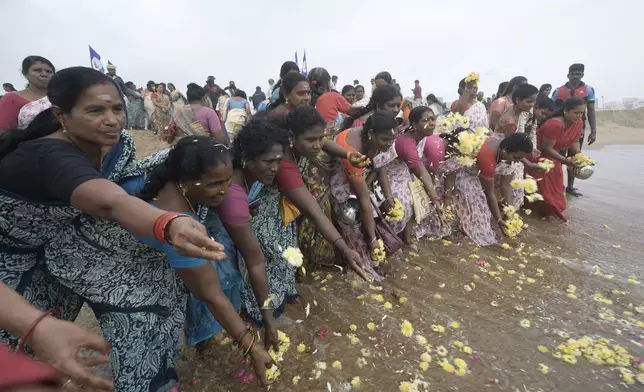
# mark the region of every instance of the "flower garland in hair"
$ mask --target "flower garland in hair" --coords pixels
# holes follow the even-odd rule
[[[476,157],[487,138],[489,131],[486,127],[477,127],[474,132],[465,131],[460,133],[458,136],[459,142],[456,148],[460,154],[455,158],[460,164],[467,167],[472,166],[476,163]]]
[[[465,82],[468,83],[473,83],[474,86],[478,87],[478,85],[480,78],[480,74],[476,72],[472,72],[465,78]]]

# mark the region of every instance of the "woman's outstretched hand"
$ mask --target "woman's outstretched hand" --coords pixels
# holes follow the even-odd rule
[[[369,282],[373,280],[370,274],[366,271],[366,267],[362,258],[357,252],[349,248],[346,248],[343,255],[346,263],[361,277],[365,280]]]
[[[201,224],[190,217],[180,217],[173,220],[170,224],[168,230],[168,236],[174,248],[180,255],[208,260],[221,260],[226,258],[224,247],[209,237],[205,227]]]
[[[39,358],[55,369],[61,376],[63,383],[72,383],[76,386],[101,391],[109,391],[115,387],[111,381],[92,373],[89,368],[101,364],[105,364],[109,362],[107,355],[111,348],[102,336],[91,332],[73,323],[51,317],[46,317],[34,327],[29,344]],[[79,358],[78,353],[81,348],[93,350],[101,355],[91,357]]]

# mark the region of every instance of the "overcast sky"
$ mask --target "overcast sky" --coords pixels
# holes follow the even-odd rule
[[[222,88],[231,79],[251,95],[257,85],[265,89],[269,76],[277,79],[281,62],[293,59],[296,49],[301,60],[306,48],[309,69],[320,65],[339,77],[339,87],[356,79],[366,85],[377,72],[387,69],[402,86],[404,95],[410,94],[414,79],[419,79],[425,95],[432,92],[447,99],[455,98],[458,81],[473,70],[482,73],[481,88],[488,96],[495,92],[499,83],[517,75],[525,76],[538,87],[545,82],[558,86],[565,82],[568,66],[575,62],[586,63],[586,81],[596,89],[598,96],[610,100],[640,96],[644,87],[644,52],[641,48],[643,5],[637,0],[459,0],[455,1],[417,0],[242,0],[238,1],[204,0],[0,0],[0,13],[3,17],[0,63],[0,81],[13,83],[19,89],[25,86],[19,70],[22,59],[34,53],[50,59],[58,69],[76,65],[90,66],[88,44],[100,54],[105,65],[108,59],[117,66],[117,74],[141,87],[149,80],[172,82],[184,91],[188,82],[203,84],[208,75],[214,75]]]

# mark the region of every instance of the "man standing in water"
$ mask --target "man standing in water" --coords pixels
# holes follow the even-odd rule
[[[584,74],[585,68],[584,64],[577,63],[570,66],[568,76],[568,82],[554,91],[552,97],[558,108],[563,107],[564,102],[573,97],[577,98],[581,98],[586,102],[587,108],[582,118],[583,124],[582,134],[580,140],[580,146],[583,145],[586,127],[586,117],[588,120],[591,131],[588,137],[588,145],[592,145],[596,140],[595,93],[594,89],[582,81]],[[568,184],[566,188],[566,193],[578,197],[583,195],[574,187],[575,176],[570,166],[568,169]]]

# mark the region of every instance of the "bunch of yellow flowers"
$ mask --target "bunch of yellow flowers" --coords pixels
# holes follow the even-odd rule
[[[476,72],[472,72],[465,78],[465,82],[468,83],[473,82],[475,86],[478,86],[478,83],[480,79],[480,74]]]
[[[511,181],[511,186],[515,188],[522,188],[524,189],[526,193],[530,194],[534,193],[538,191],[537,183],[535,179],[527,175],[526,179],[515,179]]]
[[[610,344],[609,340],[604,338],[596,339],[585,336],[579,339],[570,339],[559,345],[553,355],[555,358],[560,359],[569,364],[577,364],[577,358],[582,356],[588,360],[591,364],[597,365],[618,366],[623,368],[627,368],[632,366],[634,362],[634,357],[628,353],[626,349],[618,345]]]
[[[465,131],[460,133],[458,137],[459,141],[458,145],[456,147],[460,154],[456,159],[462,166],[473,166],[476,162],[476,157],[479,151],[487,139],[489,131],[483,127],[477,127],[474,132]]]
[[[440,133],[446,133],[451,131],[460,127],[465,128],[469,128],[469,118],[458,113],[451,112],[446,115],[439,118],[436,122],[436,131]]]
[[[380,239],[377,240],[378,247],[373,250],[371,254],[371,258],[373,262],[374,262],[376,266],[380,264],[381,262],[385,262],[386,260],[386,253],[384,247],[384,242]]]
[[[553,161],[545,158],[541,158],[537,164],[537,166],[543,170],[547,173],[548,172],[555,167]]]
[[[281,374],[281,372],[275,363],[279,362],[283,361],[283,356],[290,346],[290,338],[286,334],[279,330],[278,331],[278,350],[276,353],[273,347],[270,348],[269,353],[274,362],[274,363],[270,368],[266,370],[266,375],[269,380],[276,380]]]
[[[503,211],[506,217],[505,222],[503,229],[504,233],[510,238],[515,238],[522,230],[524,226],[523,221],[517,212],[516,208],[508,205],[504,207]]]
[[[572,157],[572,161],[573,159],[573,164],[578,167],[583,167],[591,165],[594,165],[595,162],[587,156],[581,153],[581,152]]]
[[[404,209],[399,199],[397,198],[393,198],[393,205],[389,209],[386,215],[385,220],[389,222],[401,222],[404,217]]]

